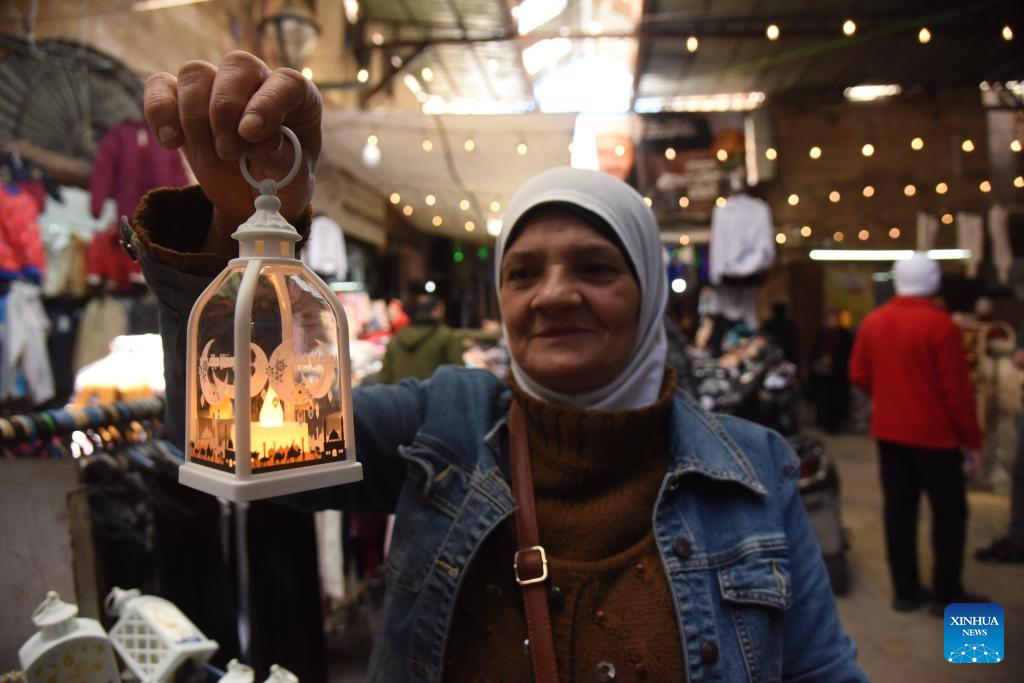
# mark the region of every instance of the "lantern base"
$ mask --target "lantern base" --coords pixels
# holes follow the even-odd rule
[[[240,479],[233,474],[219,471],[203,465],[187,463],[179,467],[179,483],[186,486],[235,502],[243,502],[285,495],[358,481],[363,479],[362,467],[359,461],[347,461],[269,473],[252,475],[249,479]]]

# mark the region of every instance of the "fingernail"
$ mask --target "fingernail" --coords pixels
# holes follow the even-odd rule
[[[244,115],[239,125],[239,133],[247,132],[250,135],[256,135],[263,131],[265,120],[263,116],[255,112],[251,112]]]
[[[166,143],[176,137],[177,131],[174,127],[167,125],[160,127],[157,132],[159,138],[162,143]]]
[[[219,157],[226,161],[233,161],[237,159],[238,153],[238,145],[236,136],[231,133],[224,132],[217,135],[215,139],[215,146]]]

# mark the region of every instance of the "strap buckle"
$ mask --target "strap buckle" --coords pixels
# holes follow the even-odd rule
[[[538,545],[517,550],[514,557],[514,566],[515,578],[518,585],[525,586],[545,582],[548,577],[548,561],[544,547]],[[541,573],[539,577],[525,578],[520,578],[519,571],[520,554],[534,552],[538,552],[541,565]]]

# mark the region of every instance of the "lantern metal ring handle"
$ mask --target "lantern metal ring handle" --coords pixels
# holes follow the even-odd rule
[[[273,195],[280,188],[292,181],[298,172],[302,157],[302,150],[300,142],[294,132],[289,128],[282,125],[279,130],[291,141],[294,151],[294,159],[291,169],[283,179],[276,181],[268,178],[258,181],[252,176],[247,166],[246,148],[243,149],[239,159],[239,166],[243,177],[248,183],[265,195]]]

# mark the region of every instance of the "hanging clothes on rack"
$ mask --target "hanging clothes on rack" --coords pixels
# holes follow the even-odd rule
[[[998,283],[1003,286],[1009,283],[1010,270],[1013,262],[1013,252],[1009,232],[1009,213],[1005,206],[994,204],[989,208],[988,217],[989,236],[991,240],[993,257]]]
[[[26,396],[34,406],[43,405],[55,395],[54,379],[47,351],[46,342],[49,329],[49,320],[41,303],[40,289],[37,285],[21,281],[11,283],[9,292],[5,298],[2,361],[3,368],[0,372],[0,400]],[[24,392],[20,387],[19,378],[24,378]]]
[[[0,270],[9,277],[31,277],[38,280],[43,277],[46,267],[45,251],[42,242],[38,221],[39,209],[35,199],[15,185],[5,184],[0,189]]]
[[[978,214],[962,211],[956,214],[958,233],[958,248],[970,251],[970,256],[967,261],[967,274],[970,279],[976,279],[984,256],[984,227],[982,217]]]
[[[348,271],[348,264],[346,248],[342,229],[338,223],[326,215],[315,215],[311,222],[308,241],[301,253],[301,260],[312,270],[329,282],[345,281]]]

